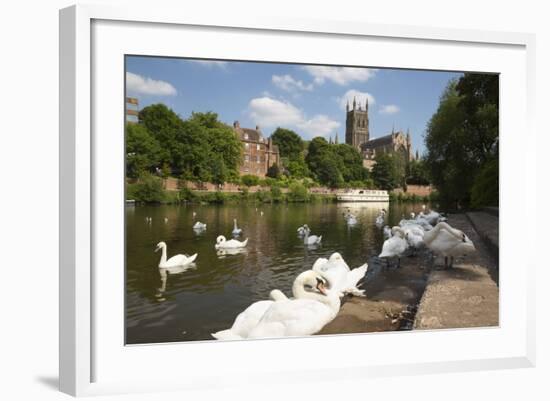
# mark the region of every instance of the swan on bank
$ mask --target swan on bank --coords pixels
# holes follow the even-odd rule
[[[472,241],[467,237],[465,233],[460,230],[454,228],[445,222],[439,222],[432,230],[425,233],[424,238],[425,245],[433,252],[437,255],[442,255],[445,259],[445,268],[452,267],[454,261],[454,257],[459,256],[465,256],[476,251],[476,249]],[[452,258],[448,267],[448,257]]]
[[[350,269],[347,264],[339,253],[335,252],[328,259],[324,258],[318,258],[311,269],[320,274],[328,281],[329,289],[336,292],[341,297],[347,294],[364,297],[365,295],[364,290],[360,290],[358,283],[366,274],[368,267],[366,263],[358,268]]]
[[[389,258],[397,257],[398,261],[398,268],[400,265],[400,258],[409,246],[405,238],[405,233],[401,227],[395,226],[391,229],[392,236],[383,243],[382,251],[379,255],[379,258],[386,258],[387,263],[389,266]]]
[[[326,280],[314,271],[309,270],[302,273],[295,279],[292,289],[294,299],[283,299],[276,301],[267,300],[254,303],[238,315],[232,327],[212,334],[214,338],[221,340],[229,340],[253,338],[265,338],[295,336],[302,336],[314,334],[321,330],[326,324],[333,320],[340,308],[340,300],[337,294],[326,289]]]
[[[168,259],[167,258],[167,246],[165,242],[161,241],[157,245],[155,252],[162,250],[161,258],[158,267],[162,269],[167,269],[180,267],[188,265],[194,262],[197,257],[196,253],[190,256],[181,254],[175,255]]]

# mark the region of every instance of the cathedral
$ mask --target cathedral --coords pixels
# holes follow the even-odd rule
[[[360,104],[357,104],[355,97],[350,109],[349,101],[346,107],[346,127],[345,140],[346,144],[353,146],[363,155],[363,165],[370,170],[376,162],[374,160],[377,154],[384,153],[388,153],[401,156],[406,163],[413,159],[413,154],[410,135],[407,129],[406,135],[401,131],[392,130],[391,134],[370,140],[368,108],[368,98],[363,109]]]

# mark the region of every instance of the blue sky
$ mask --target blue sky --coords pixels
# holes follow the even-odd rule
[[[269,136],[276,127],[280,126],[294,130],[306,140],[320,135],[328,139],[337,132],[341,143],[345,140],[345,100],[352,102],[354,97],[363,105],[369,99],[370,132],[372,139],[389,134],[394,126],[396,130],[410,130],[414,149],[423,152],[423,136],[428,121],[437,108],[440,95],[450,79],[461,76],[458,72],[449,72],[314,66],[290,64],[243,62],[222,62],[136,56],[128,56],[126,60],[126,81],[127,95],[138,97],[141,108],[153,103],[164,103],[185,119],[194,111],[199,112],[213,111],[218,113],[220,120],[230,125],[238,119],[242,127],[254,127],[259,124],[264,136]]]

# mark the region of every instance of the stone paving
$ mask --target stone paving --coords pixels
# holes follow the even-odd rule
[[[474,243],[478,251],[462,260],[456,260],[452,269],[443,270],[443,260],[437,260],[430,275],[415,318],[414,329],[430,329],[498,326],[499,318],[498,262],[491,247],[496,246],[496,255],[498,255],[498,218],[485,212],[474,212],[467,215],[459,214],[449,216],[449,224],[465,232]]]

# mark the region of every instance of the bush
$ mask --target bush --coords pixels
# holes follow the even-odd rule
[[[271,197],[270,192],[266,191],[261,191],[261,190],[256,192],[256,198],[259,202],[266,203],[271,202]]]
[[[150,174],[144,174],[139,178],[138,183],[134,184],[133,193],[134,199],[139,202],[152,203],[159,203],[165,200],[165,195],[162,180],[153,176]]]
[[[179,196],[180,200],[185,201],[192,201],[196,200],[197,196],[193,193],[193,191],[186,187],[182,187],[179,192]]]
[[[296,182],[289,185],[288,200],[291,202],[307,202],[309,199],[309,193],[306,187],[302,184],[298,182]]]
[[[274,186],[271,186],[271,197],[273,202],[281,202],[283,199],[283,195],[282,191],[280,187],[276,185],[272,185]]]
[[[253,186],[255,186],[259,184],[259,177],[254,175],[243,175],[241,178],[241,180],[242,184],[248,186],[248,187]]]
[[[471,207],[494,206],[498,206],[499,202],[499,172],[498,159],[494,159],[485,163],[478,174],[475,177],[471,192]]]

